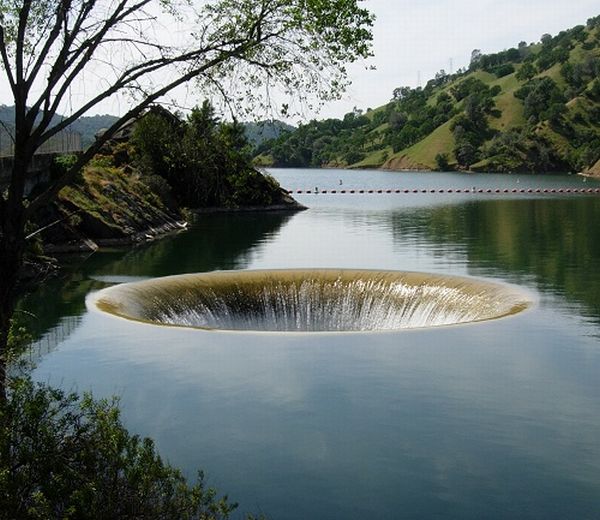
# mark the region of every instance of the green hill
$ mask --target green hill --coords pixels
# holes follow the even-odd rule
[[[296,128],[278,120],[264,120],[266,121],[254,122],[250,122],[242,123],[246,137],[252,146],[258,146],[266,141],[278,138],[282,133],[292,131]]]
[[[315,120],[258,146],[260,163],[286,167],[329,167],[444,170],[451,169],[506,172],[596,171],[600,155],[600,16],[553,36],[545,34],[539,43],[529,45],[524,42],[513,48],[485,56],[474,50],[470,66],[451,75],[441,71],[422,88],[401,87],[394,90],[391,101],[384,106],[365,112],[357,110],[340,119]]]

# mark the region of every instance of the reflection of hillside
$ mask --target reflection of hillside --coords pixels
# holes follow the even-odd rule
[[[279,231],[282,225],[292,216],[288,213],[240,213],[236,214],[216,214],[202,215],[192,228],[188,231],[159,240],[147,246],[135,249],[115,258],[114,254],[94,255],[86,265],[84,271],[95,275],[160,276],[189,272],[195,272],[225,269],[238,269],[246,267],[250,256],[258,246]],[[112,260],[106,261],[107,255]]]
[[[91,291],[106,285],[93,278],[100,276],[161,276],[186,272],[243,268],[247,265],[249,257],[261,243],[277,232],[290,217],[289,213],[258,213],[254,214],[219,214],[202,216],[194,227],[186,232],[167,237],[147,245],[128,250],[122,249],[96,253],[85,260],[66,268],[63,277],[46,282],[33,292],[23,297],[19,304],[21,320],[44,351],[49,351],[62,341],[76,328],[78,321],[71,319],[80,317],[85,312],[85,296]],[[66,321],[70,325],[65,328]]]
[[[396,233],[413,220],[418,219],[418,232],[436,244],[457,244],[468,257],[470,266],[476,273],[485,274],[501,273],[516,281],[523,276],[532,277],[542,290],[546,290],[584,305],[595,319],[600,319],[600,226],[600,201],[594,198],[582,199],[559,199],[475,201],[462,205],[436,208],[411,216],[403,215],[401,219],[396,218],[393,224]]]
[[[18,305],[17,318],[20,323],[26,326],[27,332],[33,336],[32,353],[39,357],[45,353],[52,351],[58,344],[65,340],[79,326],[79,317],[83,314],[85,307],[85,295],[98,284],[90,280],[85,279],[78,273],[55,279],[49,280],[32,292],[22,297]]]

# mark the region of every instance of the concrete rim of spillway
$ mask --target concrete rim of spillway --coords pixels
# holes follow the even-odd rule
[[[361,333],[390,332],[478,323],[514,316],[533,307],[535,299],[528,291],[507,283],[472,277],[409,271],[345,269],[276,269],[266,270],[218,271],[170,276],[114,285],[91,294],[87,298],[88,307],[128,320],[152,325],[214,331],[274,333]],[[292,301],[295,309],[288,308]]]

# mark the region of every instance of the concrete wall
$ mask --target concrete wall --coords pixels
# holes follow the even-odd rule
[[[25,195],[29,195],[35,187],[50,180],[50,167],[55,157],[62,154],[56,153],[47,153],[43,154],[36,154],[33,158],[30,168],[27,174],[25,185]],[[0,188],[2,189],[8,185],[12,171],[13,161],[13,157],[0,157]]]

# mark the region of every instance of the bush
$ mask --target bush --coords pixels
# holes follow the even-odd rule
[[[499,78],[506,76],[515,72],[515,69],[513,65],[509,63],[510,64],[505,64],[498,67],[493,70],[494,74]]]
[[[344,159],[348,165],[351,165],[357,163],[361,161],[365,158],[365,154],[359,150],[355,149],[351,149],[344,154]]]
[[[50,167],[50,179],[57,179],[61,177],[68,172],[69,169],[75,164],[77,160],[77,156],[73,154],[63,154],[55,157]]]
[[[38,519],[162,518],[215,520],[228,517],[237,505],[228,503],[227,498],[217,498],[214,490],[205,487],[201,473],[195,485],[189,486],[181,473],[162,461],[150,439],[130,435],[121,423],[115,400],[96,401],[86,394],[83,398],[22,378],[10,381],[7,401],[0,410],[0,449],[3,456],[0,465],[0,518],[25,520]]]
[[[591,99],[595,101],[600,101],[600,79],[597,79],[593,81],[593,82],[586,93],[587,96]]]
[[[438,153],[435,157],[438,172],[439,171],[449,171],[450,169],[449,162],[449,158],[447,153]]]
[[[228,176],[228,182],[232,188],[232,193],[226,202],[227,207],[254,206],[265,206],[277,203],[281,193],[281,189],[278,183],[272,176],[264,175],[254,169],[250,169],[245,171],[234,173]]]

